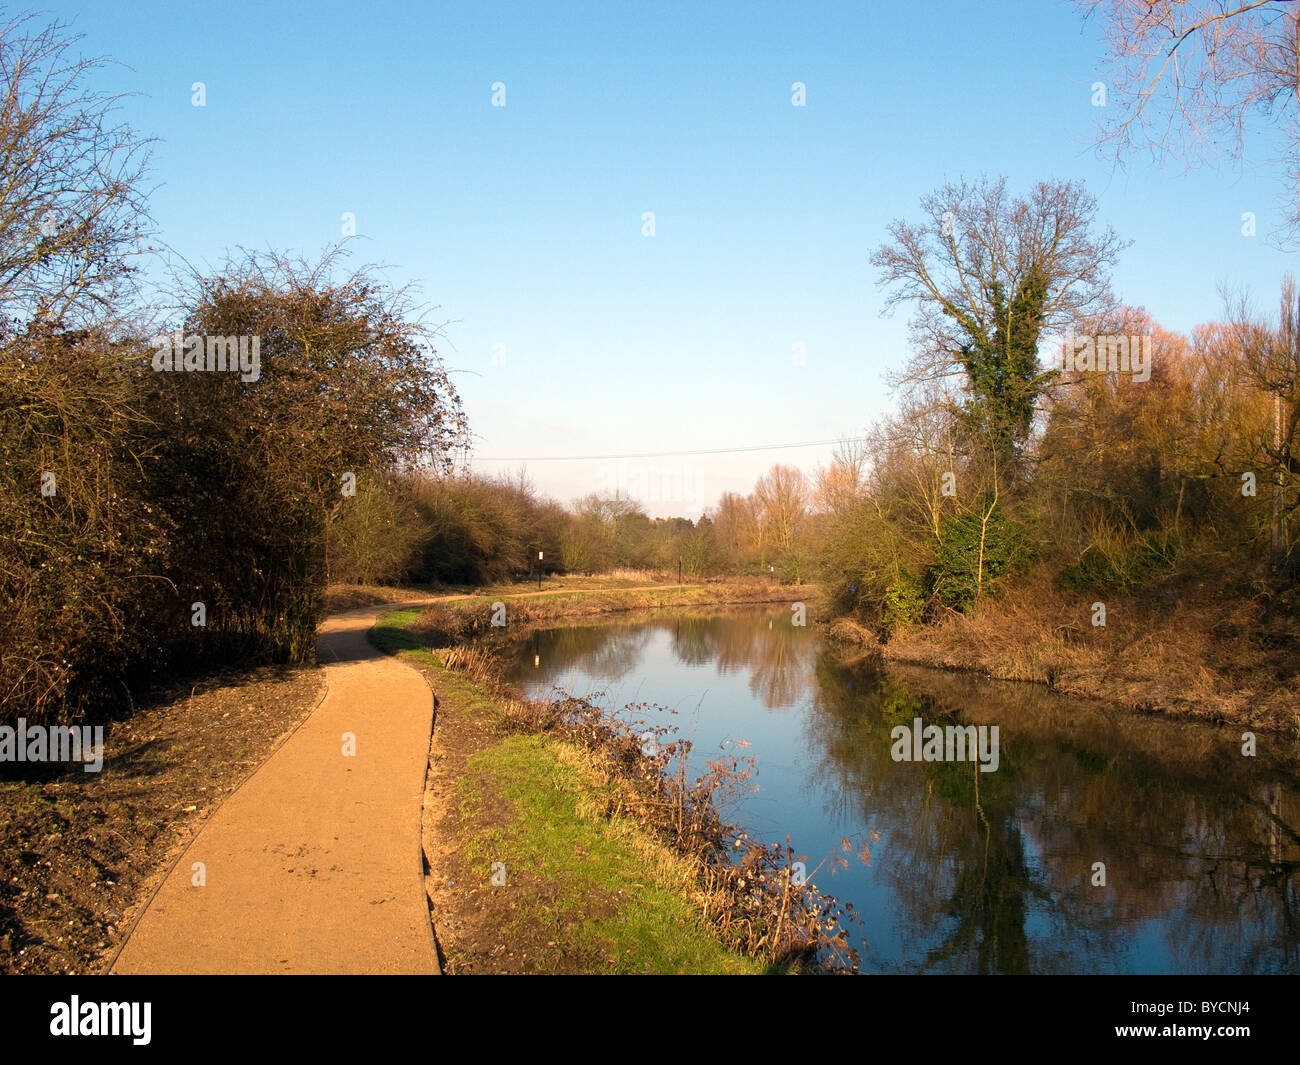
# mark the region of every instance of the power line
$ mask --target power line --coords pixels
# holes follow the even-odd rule
[[[824,440],[725,448],[597,455],[478,457],[477,461],[492,462],[582,461],[726,454],[834,445],[843,442],[860,442],[866,439],[850,437]]]

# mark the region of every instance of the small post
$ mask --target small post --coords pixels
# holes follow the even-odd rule
[[[543,550],[538,550],[538,589],[540,592],[542,585],[542,570]]]

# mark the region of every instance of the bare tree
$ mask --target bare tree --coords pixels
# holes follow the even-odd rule
[[[38,317],[59,325],[80,326],[116,310],[135,273],[131,260],[152,233],[141,186],[151,142],[140,138],[125,124],[113,124],[118,97],[91,90],[85,83],[106,61],[74,56],[73,47],[81,37],[68,35],[62,23],[39,26],[29,14],[0,25],[0,308],[2,336],[11,336]]]
[[[1107,97],[1099,143],[1121,159],[1134,150],[1149,150],[1157,159],[1184,158],[1190,164],[1216,156],[1221,148],[1230,159],[1240,159],[1246,146],[1246,130],[1253,119],[1279,130],[1289,183],[1284,239],[1300,235],[1300,63],[1300,6],[1292,0],[1075,0],[1088,16],[1099,15],[1108,49],[1103,76]]]
[[[932,383],[908,392],[898,413],[877,423],[870,436],[875,462],[873,477],[876,493],[890,500],[891,518],[915,537],[930,536],[937,542],[943,539],[942,522],[971,489],[959,462],[954,434],[957,404],[953,389]]]
[[[891,287],[885,309],[912,302],[919,308],[912,322],[913,356],[903,380],[922,382],[961,376],[969,388],[971,412],[984,427],[991,425],[1003,450],[1026,439],[1038,397],[1050,376],[1039,364],[1037,354],[1040,337],[1072,328],[1078,320],[1103,313],[1112,303],[1108,274],[1126,245],[1110,228],[1095,233],[1096,201],[1079,182],[1039,182],[1026,198],[1012,198],[1003,178],[947,184],[923,198],[920,223],[897,220],[888,227],[892,242],[881,245],[870,259],[880,271],[880,283]]]
[[[750,498],[731,492],[724,492],[709,513],[713,526],[715,543],[721,555],[724,566],[735,568],[743,567],[759,550],[759,527]]]
[[[814,500],[822,512],[839,517],[850,512],[860,501],[863,494],[870,465],[870,454],[865,440],[851,438],[842,440],[837,444],[828,468],[818,470],[815,477]]]
[[[759,479],[755,488],[755,496],[761,506],[764,519],[773,545],[778,552],[787,552],[793,547],[802,527],[809,503],[809,491],[805,475],[795,467],[776,465]]]

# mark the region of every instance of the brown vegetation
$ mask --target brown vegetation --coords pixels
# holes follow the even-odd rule
[[[1093,626],[1090,598],[1063,593],[1046,574],[1005,591],[969,612],[947,611],[931,624],[903,626],[882,644],[872,630],[848,618],[837,619],[828,633],[833,640],[870,650],[891,661],[972,672],[998,679],[1041,683],[1061,693],[1095,698],[1118,708],[1300,736],[1300,703],[1295,694],[1300,678],[1300,659],[1294,653],[1300,634],[1294,617],[1270,609],[1266,600],[1243,588],[1241,599],[1230,599],[1213,579],[1206,579],[1214,560],[1201,558],[1148,593],[1127,593],[1107,599],[1106,626]]]

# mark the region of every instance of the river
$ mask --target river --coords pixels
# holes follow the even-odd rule
[[[640,718],[671,725],[694,744],[694,764],[726,752],[755,759],[757,790],[740,796],[731,816],[761,842],[791,841],[819,889],[852,904],[860,919],[853,931],[864,972],[1009,973],[1294,973],[1300,971],[1300,780],[1295,741],[1260,733],[1254,756],[1243,756],[1243,731],[1137,716],[1027,685],[846,660],[808,627],[794,625],[790,609],[750,608],[696,615],[666,615],[540,630],[520,650],[509,677],[536,698],[560,689],[597,698],[615,710],[637,703]],[[920,741],[897,742],[919,720],[922,726],[976,726],[987,745],[996,736],[997,760],[918,760]],[[854,846],[847,869],[823,860],[843,853],[844,838]]]

